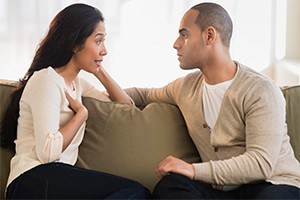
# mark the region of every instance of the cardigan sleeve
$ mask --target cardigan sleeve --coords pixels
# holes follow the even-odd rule
[[[137,106],[145,106],[150,103],[155,102],[159,102],[177,105],[177,103],[176,103],[178,99],[177,94],[179,94],[178,89],[179,91],[181,86],[184,78],[179,78],[171,82],[165,86],[160,88],[135,88],[137,87],[125,89],[125,91],[132,99]]]

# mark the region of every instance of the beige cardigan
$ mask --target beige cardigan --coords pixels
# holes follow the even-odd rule
[[[154,102],[163,102],[176,105],[180,108],[186,122],[190,135],[194,142],[202,159],[203,163],[194,163],[196,180],[201,180],[214,185],[237,185],[264,180],[277,184],[283,184],[292,185],[300,188],[300,164],[294,155],[293,150],[289,142],[289,138],[285,121],[285,100],[280,89],[268,78],[243,65],[239,64],[240,69],[235,79],[225,94],[220,110],[219,115],[214,128],[210,129],[207,125],[203,114],[202,101],[202,87],[203,77],[200,71],[189,74],[170,83],[162,88],[149,89],[133,88],[125,90],[132,98],[136,105],[144,105]]]

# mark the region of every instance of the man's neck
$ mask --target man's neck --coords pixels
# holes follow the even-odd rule
[[[234,77],[237,71],[237,65],[234,61],[230,60],[226,61],[228,62],[211,63],[213,64],[207,66],[203,69],[201,70],[204,76],[205,82],[211,85],[217,84],[223,82],[230,80]]]

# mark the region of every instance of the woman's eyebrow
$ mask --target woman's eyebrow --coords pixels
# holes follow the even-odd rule
[[[96,34],[95,37],[98,36],[106,36],[106,33],[104,33],[100,32]]]

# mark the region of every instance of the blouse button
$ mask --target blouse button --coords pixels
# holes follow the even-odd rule
[[[204,129],[205,128],[208,128],[208,125],[207,124],[203,124]]]
[[[214,151],[217,152],[220,150],[216,147],[214,147]]]

